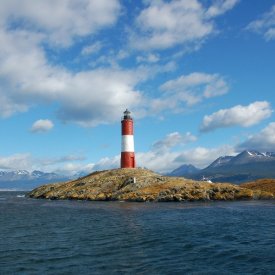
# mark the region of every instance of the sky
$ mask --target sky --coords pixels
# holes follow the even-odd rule
[[[126,107],[130,110],[134,119],[136,160],[139,167],[145,167],[161,173],[167,173],[184,164],[192,164],[202,169],[220,156],[237,154],[244,150],[275,151],[275,119],[274,115],[275,99],[275,0],[176,0],[172,1],[158,0],[135,1],[131,0],[10,0],[0,2],[0,170],[38,170],[72,175],[78,172],[88,172],[119,167],[121,144],[121,118]]]

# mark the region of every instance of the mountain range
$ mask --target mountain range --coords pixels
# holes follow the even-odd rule
[[[222,156],[217,159],[204,169],[199,169],[190,164],[181,166],[176,169],[167,175],[174,176],[182,176],[193,179],[198,180],[205,179],[210,180],[213,182],[229,182],[237,184],[248,181],[263,178],[275,178],[275,152],[265,152],[263,153],[253,150],[250,151],[246,150],[235,156]]]
[[[238,184],[249,181],[265,178],[275,178],[275,152],[268,152],[262,153],[254,150],[248,151],[246,150],[235,156],[221,156],[204,169],[197,168],[191,164],[184,164],[166,175],[173,176],[181,176],[196,180],[206,180],[214,182],[228,182]],[[29,172],[25,170],[17,170],[15,171],[0,171],[0,190],[8,190],[12,189],[19,190],[30,190],[39,185],[47,183],[66,181],[79,178],[87,174],[82,172],[71,176],[62,175],[55,173],[47,173],[40,171]]]
[[[71,180],[72,178],[76,178],[79,176],[77,175],[70,177],[66,176],[55,173],[47,173],[40,171],[36,170],[32,172],[29,172],[25,170],[17,170],[13,171],[0,171],[0,189],[8,190],[12,189],[17,190],[28,190],[32,189],[37,186],[42,184],[47,183],[63,181]]]

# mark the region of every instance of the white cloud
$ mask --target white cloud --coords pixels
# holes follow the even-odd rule
[[[42,119],[35,121],[32,126],[31,128],[31,132],[36,133],[48,132],[50,130],[54,127],[54,125],[52,121],[47,119]]]
[[[112,169],[119,168],[120,166],[120,155],[117,155],[113,157],[105,157],[99,160],[99,161],[94,164],[93,169],[95,171],[101,170]]]
[[[151,54],[149,54],[146,56],[139,56],[136,58],[139,63],[141,62],[154,63],[158,62],[160,58],[158,55],[150,53]]]
[[[225,81],[220,75],[216,74],[208,74],[199,72],[195,72],[188,75],[183,75],[176,79],[168,81],[159,88],[167,93],[171,101],[172,100],[179,103],[183,102],[189,105],[193,105],[199,102],[205,98],[209,98],[222,95],[228,92],[229,87]]]
[[[91,126],[116,120],[126,105],[132,107],[135,103],[139,104],[140,93],[133,88],[139,80],[139,73],[120,69],[104,69],[77,73],[73,73],[60,66],[49,63],[43,45],[48,42],[54,43],[50,46],[66,46],[73,42],[74,37],[93,34],[103,27],[107,27],[115,23],[120,13],[120,4],[118,0],[105,0],[101,1],[89,0],[82,1],[69,0],[51,1],[11,0],[0,5],[0,39],[1,43],[0,56],[0,102],[3,107],[0,110],[0,116],[7,117],[17,112],[24,112],[34,105],[57,102],[59,107],[58,116],[64,121],[71,121],[86,126]],[[95,44],[83,49],[83,53],[87,54],[97,50],[103,45],[96,41]],[[112,116],[116,112],[116,119]],[[18,25],[15,29],[14,24]]]
[[[0,169],[4,169],[21,170],[26,170],[30,167],[32,162],[31,157],[31,155],[27,153],[23,154],[16,154],[9,156],[0,156]]]
[[[103,46],[101,42],[98,41],[96,42],[95,43],[88,46],[86,46],[82,49],[81,54],[84,55],[90,55],[98,52]]]
[[[24,112],[28,110],[28,106],[26,104],[18,102],[15,102],[17,101],[10,98],[2,91],[1,86],[0,88],[0,107],[1,105],[0,112],[0,116],[3,116],[1,117],[6,118],[12,115],[17,112]]]
[[[266,41],[269,41],[275,39],[275,5],[273,5],[270,11],[264,14],[258,19],[249,23],[245,30],[248,30],[253,31],[263,35]]]
[[[170,2],[158,1],[147,1],[148,7],[141,11],[136,21],[139,30],[131,36],[131,42],[132,46],[139,49],[165,49],[182,44],[199,43],[208,36],[213,33],[215,29],[212,18],[216,16],[220,15],[233,8],[238,1],[234,0],[222,0],[207,8],[202,5],[198,0],[179,0]]]
[[[184,151],[184,152],[180,153],[176,159],[175,158],[175,162],[183,164],[192,164],[196,166],[196,167],[203,168],[207,166],[219,157],[221,156],[236,155],[235,149],[231,146],[227,145],[223,146],[222,146],[215,148],[211,148],[199,147]]]
[[[165,151],[155,150],[152,146],[152,149],[146,152],[136,152],[136,158],[137,166],[146,168],[163,174],[168,173],[175,169],[184,164],[192,164],[200,168],[204,168],[221,156],[228,155],[237,155],[233,147],[227,145],[215,148],[195,147],[196,148],[181,151],[163,150]],[[118,168],[120,165],[120,154],[112,158],[104,158],[98,162],[93,166],[93,170],[98,170],[114,168]]]
[[[82,155],[74,154],[70,155],[67,155],[58,157],[46,158],[41,158],[37,159],[33,158],[28,170],[30,171],[35,170],[39,170],[49,172],[53,172],[64,175],[68,176],[72,176],[79,172],[91,173],[93,170],[94,164],[92,163],[85,163],[86,157]]]
[[[88,173],[93,171],[94,164],[90,163],[83,163],[86,158],[82,155],[69,155],[57,157],[49,158],[36,158],[29,153],[22,153],[20,154],[16,154],[8,156],[0,156],[0,169],[7,170],[26,170],[30,172],[34,170],[39,170],[45,172],[55,172],[66,175],[70,176],[75,174],[80,171],[84,171]]]
[[[86,164],[86,165],[78,163],[67,163],[63,165],[58,167],[53,170],[50,170],[53,172],[62,175],[75,177],[76,175],[80,173],[82,175],[80,176],[91,173],[94,171],[93,166],[94,168],[94,164]]]
[[[63,105],[59,111],[58,115],[61,120],[75,122],[83,126],[95,126],[102,123],[113,122],[118,120],[123,110],[127,107],[133,109],[141,104],[143,99],[141,94],[134,87],[140,79],[140,76],[138,72],[112,69],[100,69],[92,71],[79,73],[68,79],[66,90],[61,91],[58,95]]]
[[[1,46],[0,55],[2,62],[0,65],[0,73],[5,80],[5,89],[1,89],[0,101],[4,103],[5,108],[0,109],[0,115],[5,117],[19,111],[27,111],[32,105],[56,102],[59,104],[58,117],[65,122],[73,122],[87,127],[94,126],[103,123],[107,123],[117,121],[120,117],[121,112],[127,107],[141,111],[145,108],[149,108],[150,103],[141,92],[134,87],[141,82],[155,74],[173,69],[175,66],[173,62],[168,63],[167,65],[151,67],[142,66],[132,70],[125,70],[118,67],[97,69],[75,73],[69,72],[64,68],[51,65],[47,62],[44,51],[39,47],[40,36],[34,36],[27,32],[19,32],[15,31],[10,33],[0,32],[0,38],[3,42]]]
[[[247,140],[237,146],[237,149],[241,151],[244,150],[259,150],[257,151],[264,152],[269,151],[274,152],[275,144],[275,122],[272,122],[266,127],[258,133],[257,133],[253,135],[249,136]]]
[[[176,157],[177,159],[178,153],[174,152],[165,152],[161,153],[161,154],[155,151],[149,151],[147,152],[138,152],[136,155],[136,159],[138,167],[144,167],[151,170],[161,173],[165,174],[171,171],[179,166],[179,163],[175,162]]]
[[[198,167],[203,168],[222,155],[230,155],[235,154],[234,149],[229,146],[225,146],[211,149],[200,147],[192,149],[182,151],[174,151],[172,150],[175,146],[180,145],[184,145],[188,143],[196,141],[196,137],[189,133],[181,134],[177,132],[169,134],[161,140],[154,143],[149,151],[145,152],[136,152],[136,159],[138,167],[144,167],[151,170],[165,174],[175,169],[181,165],[186,164],[193,164]],[[100,170],[105,169],[116,168],[120,166],[120,154],[112,158],[103,158],[93,166],[93,170]]]
[[[86,126],[94,126],[100,123],[112,122],[118,119],[122,111],[126,106],[130,108],[137,106],[141,103],[142,97],[139,91],[135,90],[135,86],[144,76],[144,72],[140,70],[133,71],[116,68],[97,69],[90,71],[76,73],[72,73],[62,68],[48,64],[44,52],[39,46],[40,36],[33,35],[27,32],[15,31],[7,33],[0,30],[0,39],[2,42],[0,52],[0,74],[3,79],[4,84],[0,92],[0,100],[5,107],[0,109],[0,115],[5,117],[19,111],[25,111],[33,105],[51,102],[58,102],[60,107],[57,115],[64,121],[71,121]]]
[[[197,140],[196,136],[192,135],[190,132],[184,133],[186,134],[181,134],[177,132],[174,132],[169,134],[163,139],[158,141],[153,144],[152,149],[153,151],[157,151],[161,152],[168,151],[172,148],[178,145],[183,145],[188,143],[193,142]]]
[[[154,150],[150,150],[147,152],[136,152],[135,156],[137,165],[137,167],[144,167],[151,170],[162,173],[166,173],[178,167],[180,164],[179,162],[175,162],[175,158],[176,159],[180,153],[168,151],[162,151],[162,152]],[[120,166],[120,155],[117,155],[113,157],[106,157],[101,159],[92,166],[92,170],[94,171],[110,169],[119,168]]]
[[[67,155],[65,156],[57,157],[55,158],[43,159],[39,161],[43,166],[50,166],[61,163],[69,162],[73,162],[82,161],[86,159],[83,155]]]
[[[219,1],[215,1],[213,5],[209,7],[209,8],[206,13],[207,16],[212,17],[214,17],[223,14],[229,10],[230,10],[241,0],[226,0],[222,1],[218,0]]]
[[[75,36],[84,36],[96,32],[100,29],[111,25],[115,23],[120,13],[120,4],[118,0],[87,0],[83,1],[79,0],[61,0],[57,1],[51,0],[46,1],[42,0],[33,1],[31,0],[10,0],[1,2],[0,13],[2,25],[6,25],[6,27],[12,26],[14,20],[20,22],[20,26],[30,31],[43,33],[52,44],[64,46],[69,45]]]
[[[0,54],[0,102],[3,107],[0,110],[0,116],[7,117],[17,112],[24,112],[35,105],[55,102],[59,109],[57,111],[58,118],[65,122],[72,122],[86,127],[90,127],[105,123],[110,123],[118,120],[122,111],[127,107],[131,108],[139,117],[147,115],[148,112],[155,113],[165,110],[181,111],[181,103],[194,104],[205,98],[216,96],[226,93],[228,88],[223,78],[216,74],[212,75],[197,73],[181,77],[188,81],[192,78],[199,78],[200,82],[196,84],[186,84],[180,92],[175,79],[161,86],[165,93],[159,98],[151,98],[137,88],[141,82],[147,80],[157,74],[175,69],[175,62],[160,65],[141,65],[135,69],[123,69],[112,59],[97,69],[79,72],[72,72],[65,68],[48,61],[46,52],[43,46],[46,42],[56,43],[60,46],[67,45],[73,41],[74,37],[92,34],[102,28],[113,24],[119,15],[120,9],[119,1],[101,1],[89,0],[83,1],[61,0],[56,4],[54,0],[46,1],[39,1],[23,0],[19,3],[23,10],[17,9],[18,0],[6,1],[0,8],[0,39],[1,43]],[[197,1],[193,0],[189,2],[184,0],[166,3],[161,2],[157,4],[152,2],[150,7],[165,12],[166,10],[172,19],[174,11],[178,17],[175,4],[179,5],[179,13],[183,12],[189,18],[188,12],[196,9],[205,11]],[[161,57],[157,54],[149,53],[142,56],[140,61],[150,63],[157,63]],[[83,49],[83,55],[99,50],[102,45],[99,41]],[[129,53],[122,50],[116,59],[128,57]],[[12,27],[15,22],[20,22],[17,29]],[[171,91],[165,88],[170,85]],[[56,9],[52,8],[53,2]]]
[[[233,107],[229,109],[222,109],[210,115],[204,116],[202,124],[200,130],[204,132],[211,131],[215,129],[239,125],[239,126],[248,127],[254,125],[267,118],[272,114],[272,110],[270,104],[265,101],[258,101],[246,106],[238,105]]]
[[[144,100],[141,92],[135,89],[135,86],[149,75],[152,75],[152,70],[144,68],[132,70],[124,70],[117,66],[80,72],[71,72],[60,66],[54,65],[48,62],[45,52],[41,45],[45,38],[43,33],[35,33],[28,30],[16,29],[7,31],[0,26],[0,39],[1,43],[0,54],[0,102],[3,106],[0,110],[0,116],[5,117],[9,116],[17,112],[22,112],[26,111],[31,107],[37,104],[45,104],[53,102],[58,103],[59,109],[57,112],[60,119],[65,122],[72,122],[77,123],[83,126],[93,126],[103,123],[107,123],[115,121],[119,118],[122,111],[127,107],[133,109],[138,106],[138,110]]]
[[[156,141],[152,146],[150,150],[146,152],[137,152],[136,157],[137,167],[145,167],[149,169],[163,173],[167,173],[181,165],[182,163],[175,161],[180,154],[179,152],[173,152],[172,150],[177,146],[182,146],[188,143],[196,141],[196,137],[189,132],[182,134],[174,132],[169,134],[161,140]],[[94,164],[93,170],[100,170],[107,169],[116,168],[120,167],[120,155],[115,155],[117,156],[103,158]]]
[[[149,151],[145,152],[136,152],[137,167],[145,167],[154,171],[162,173],[168,173],[184,164],[192,164],[198,167],[203,168],[208,165],[217,158],[223,155],[234,155],[235,153],[234,148],[230,146],[223,146],[216,148],[212,148],[196,147],[192,149],[174,151],[175,147],[179,145],[181,146],[196,141],[196,137],[190,133],[180,134],[176,132],[169,134],[161,140],[154,143]],[[11,170],[24,169],[29,171],[38,170],[49,172],[55,172],[68,175],[73,175],[79,172],[90,173],[94,171],[117,168],[120,168],[120,154],[113,157],[105,157],[94,163],[85,163],[85,158],[81,155],[70,155],[53,158],[35,158],[29,154],[18,154],[6,157],[0,157],[0,169],[13,169]]]
[[[54,172],[67,175],[73,175],[79,172],[90,173],[94,171],[117,168],[120,167],[120,154],[113,157],[106,157],[101,159],[95,163],[83,163],[84,159],[76,157],[72,159],[64,157],[49,159],[35,159],[29,154],[17,154],[6,157],[0,157],[0,169],[7,169],[16,170],[21,169],[30,171],[39,170],[46,172]],[[234,155],[235,153],[234,149],[229,146],[223,146],[218,148],[210,148],[198,147],[188,150],[175,152],[170,150],[162,151],[152,149],[147,152],[136,152],[136,158],[138,167],[145,167],[154,171],[159,172],[164,174],[169,172],[184,164],[192,164],[197,167],[204,168],[217,158],[223,155]]]

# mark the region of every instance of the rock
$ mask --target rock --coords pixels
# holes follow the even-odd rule
[[[134,168],[136,169],[127,169],[117,169],[95,172],[89,175],[76,180],[62,183],[51,184],[40,186],[29,193],[29,196],[33,198],[60,199],[95,200],[103,201],[110,200],[137,201],[139,202],[152,201],[188,201],[227,200],[250,199],[270,199],[275,197],[271,193],[258,190],[252,190],[230,184],[212,183],[201,181],[195,181],[183,178],[168,177],[162,176],[146,169]]]

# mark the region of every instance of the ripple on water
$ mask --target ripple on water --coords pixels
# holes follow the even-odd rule
[[[0,269],[2,273],[49,274],[85,273],[102,274],[127,273],[162,274],[184,273],[207,274],[275,274],[275,235],[274,231],[275,217],[275,204],[271,202],[192,203],[137,203],[56,201],[34,200],[18,196],[23,192],[1,195],[4,200],[0,205],[0,226],[1,230],[0,261]]]

